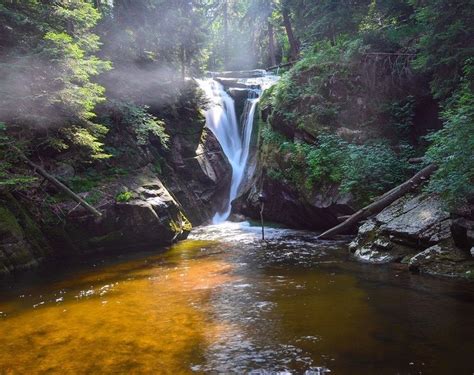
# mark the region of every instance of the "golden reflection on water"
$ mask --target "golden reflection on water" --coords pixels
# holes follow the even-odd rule
[[[192,259],[191,255],[212,244],[199,241],[187,241],[175,246],[169,253],[155,259],[158,263],[147,267],[143,260],[111,266],[49,287],[49,295],[44,295],[37,303],[46,302],[34,308],[25,306],[25,297],[0,305],[0,310],[8,315],[0,324],[0,372],[20,374],[41,373],[152,373],[173,374],[189,372],[191,364],[201,361],[207,338],[213,327],[203,307],[209,292],[215,286],[229,281],[231,267],[221,260],[204,257]],[[154,260],[147,258],[147,264]]]
[[[471,338],[474,306],[437,292],[457,291],[457,284],[440,284],[428,281],[421,289],[410,284],[411,276],[390,278],[388,270],[377,271],[366,280],[362,277],[369,268],[344,262],[334,268],[321,266],[319,254],[326,254],[328,260],[338,260],[333,249],[296,242],[288,249],[279,250],[281,241],[267,248],[241,238],[236,242],[221,242],[206,240],[188,240],[175,245],[167,253],[72,272],[56,277],[60,282],[43,280],[41,285],[37,285],[0,301],[0,374],[97,374],[110,373],[133,374],[243,373],[250,370],[293,371],[298,374],[316,366],[331,368],[333,374],[466,373],[471,357],[468,342]],[[304,267],[276,262],[285,254],[292,260],[297,252],[309,254],[313,250],[315,259],[305,260]],[[233,239],[237,235],[226,233],[225,228],[216,235]],[[466,298],[473,295],[467,288]]]

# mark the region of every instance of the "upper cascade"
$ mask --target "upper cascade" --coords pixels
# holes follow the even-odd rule
[[[232,201],[237,198],[239,188],[243,181],[250,151],[250,146],[256,108],[259,101],[264,91],[276,83],[280,77],[268,73],[263,70],[211,73],[211,78],[196,80],[209,99],[209,107],[206,112],[206,126],[213,132],[220,144],[232,168],[232,177],[230,189],[225,208],[222,212],[217,212],[213,219],[214,225],[223,222],[230,216]],[[245,88],[249,90],[240,122],[237,118],[234,99],[226,92],[226,87]]]

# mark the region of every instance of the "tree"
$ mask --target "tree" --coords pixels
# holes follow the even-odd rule
[[[96,57],[100,44],[99,37],[92,32],[100,18],[98,11],[90,4],[81,0],[45,2],[10,2],[0,5],[0,17],[3,28],[7,33],[1,44],[2,52],[2,63],[0,67],[0,86],[2,90],[0,101],[0,120],[8,124],[10,130],[18,135],[28,130],[44,129],[49,135],[45,141],[58,150],[73,146],[83,149],[94,158],[107,157],[102,151],[100,139],[106,132],[106,128],[94,122],[94,109],[97,104],[104,101],[104,88],[93,81],[94,77],[111,68],[111,64]]]
[[[292,23],[290,15],[290,9],[287,1],[283,0],[281,7],[281,11],[283,22],[285,28],[289,43],[290,47],[290,61],[294,61],[298,58],[300,50],[300,46],[299,42],[295,36],[293,30]]]

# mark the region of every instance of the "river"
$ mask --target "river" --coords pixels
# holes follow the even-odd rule
[[[418,276],[396,268],[360,264],[349,259],[345,243],[314,241],[314,233],[281,229],[268,229],[268,242],[259,241],[259,229],[248,224],[227,222],[219,225],[197,228],[188,240],[176,244],[165,252],[115,255],[101,260],[90,260],[78,266],[56,265],[1,282],[0,297],[0,374],[62,373],[86,374],[109,373],[163,374],[212,373],[291,374],[422,374],[472,374],[474,369],[472,358],[474,330],[474,285],[464,282]]]

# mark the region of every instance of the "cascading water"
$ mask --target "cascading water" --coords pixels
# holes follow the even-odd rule
[[[239,79],[237,83],[246,87],[250,88],[249,96],[245,104],[241,124],[237,120],[234,100],[225,90],[222,84],[213,79],[197,80],[200,86],[204,91],[210,102],[209,108],[206,112],[206,126],[213,132],[220,144],[232,168],[232,176],[230,189],[225,209],[221,212],[217,212],[213,219],[213,223],[217,224],[226,220],[230,215],[232,201],[237,198],[238,191],[243,179],[250,151],[250,145],[256,108],[259,101],[264,90],[271,86],[278,80],[277,76],[265,74],[260,77]]]

